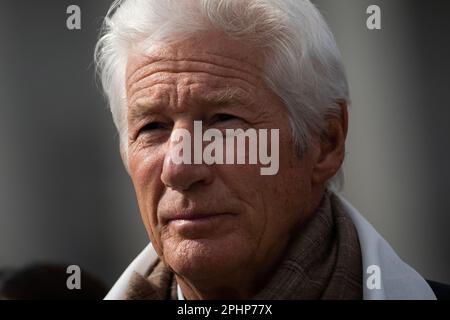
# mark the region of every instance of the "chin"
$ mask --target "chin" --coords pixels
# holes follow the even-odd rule
[[[229,239],[229,237],[218,239],[186,239],[176,242],[169,242],[164,247],[164,253],[165,261],[176,274],[194,280],[202,280],[226,275],[239,269],[245,262],[249,256],[241,242],[236,239]]]

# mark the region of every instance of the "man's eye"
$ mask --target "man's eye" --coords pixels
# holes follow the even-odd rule
[[[214,122],[224,122],[234,120],[239,120],[240,118],[233,115],[227,114],[218,114],[214,116]]]
[[[158,130],[162,130],[167,129],[167,124],[160,122],[151,122],[144,126],[140,131],[143,132],[150,132]]]

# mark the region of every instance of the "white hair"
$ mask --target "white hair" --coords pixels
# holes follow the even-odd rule
[[[125,88],[125,75],[128,56],[131,49],[145,50],[152,46],[178,39],[193,33],[212,29],[224,32],[231,37],[244,40],[255,45],[265,56],[265,82],[282,100],[287,108],[295,146],[301,156],[310,142],[311,133],[323,131],[327,115],[340,115],[340,103],[350,103],[347,81],[340,53],[333,36],[322,16],[309,0],[116,0],[110,8],[104,22],[102,33],[95,50],[95,59],[102,83],[120,138],[120,147],[125,166],[127,167],[127,108]],[[342,167],[335,176],[329,181],[328,186],[336,190],[340,189],[343,183]]]

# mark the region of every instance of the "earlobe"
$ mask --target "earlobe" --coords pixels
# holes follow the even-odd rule
[[[345,144],[348,128],[348,119],[347,104],[344,102],[339,103],[341,113],[327,117],[326,121],[327,125],[318,138],[319,141],[318,146],[319,146],[316,161],[314,165],[312,179],[312,184],[323,184],[332,177],[334,176],[341,166],[343,162],[345,154]]]

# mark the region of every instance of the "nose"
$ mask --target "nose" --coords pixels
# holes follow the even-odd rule
[[[193,188],[195,186],[208,185],[212,183],[214,179],[214,174],[212,166],[203,163],[201,164],[193,164],[193,156],[187,164],[186,161],[180,162],[180,145],[176,145],[183,142],[173,141],[171,138],[168,149],[165,155],[163,167],[161,175],[161,180],[165,186],[178,191],[186,191]],[[189,142],[190,154],[194,155],[193,148]],[[174,160],[175,156],[179,160]],[[188,140],[193,141],[193,138]]]

